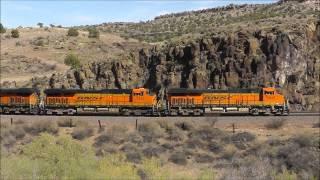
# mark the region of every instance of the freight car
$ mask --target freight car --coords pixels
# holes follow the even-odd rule
[[[285,115],[289,113],[289,109],[285,99],[283,95],[276,91],[276,89],[271,87],[266,88],[246,89],[212,90],[214,89],[185,89],[181,88],[175,89],[169,89],[167,94],[168,98],[168,115],[182,115],[186,116],[191,115],[201,115],[215,113],[247,113],[253,115],[266,114]]]
[[[79,114],[99,113],[103,114],[124,115],[128,116],[131,115],[156,115],[156,103],[157,105],[156,95],[150,94],[149,90],[142,88],[138,88],[136,89],[114,89],[94,90],[72,89],[48,89],[44,91],[45,95],[45,105],[43,113],[46,114],[57,114],[59,115],[64,114],[68,115]]]
[[[39,112],[39,91],[35,89],[29,88],[20,88],[18,89],[0,89],[0,113],[9,114],[38,114]]]

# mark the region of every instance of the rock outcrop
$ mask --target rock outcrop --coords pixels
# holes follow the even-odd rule
[[[78,70],[69,70],[66,75],[59,75],[55,74],[50,78],[49,83],[50,87],[67,88],[99,89],[104,88],[117,88],[121,89],[139,87],[146,87],[158,92],[162,89],[174,87],[193,88],[211,88],[215,89],[238,88],[248,88],[268,86],[274,86],[279,88],[288,98],[294,109],[303,110],[315,110],[319,103],[318,95],[319,91],[320,69],[319,48],[320,22],[312,22],[306,29],[304,33],[296,34],[291,34],[275,29],[268,31],[261,30],[253,32],[239,31],[223,36],[219,36],[205,37],[201,39],[195,40],[189,43],[173,44],[160,47],[156,46],[150,49],[142,49],[134,55],[132,53],[130,58],[122,60],[115,60],[108,62],[96,62],[84,65]]]

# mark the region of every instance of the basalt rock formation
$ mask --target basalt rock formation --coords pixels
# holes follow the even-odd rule
[[[302,34],[289,34],[276,28],[269,31],[261,30],[251,32],[242,30],[223,36],[215,35],[192,41],[188,43],[174,44],[167,45],[162,47],[156,46],[150,49],[141,49],[132,59],[130,63],[123,61],[116,60],[108,62],[95,62],[90,64],[84,65],[78,70],[71,70],[65,75],[60,75],[54,74],[49,81],[50,87],[61,88],[81,88],[88,89],[117,88],[121,89],[125,88],[146,87],[158,92],[162,89],[174,87],[193,88],[211,88],[215,89],[238,88],[248,88],[270,86],[278,87],[288,98],[290,103],[294,105],[294,109],[301,110],[316,110],[319,106],[319,100],[317,96],[319,92],[320,68],[319,54],[320,30],[320,22],[311,22]]]

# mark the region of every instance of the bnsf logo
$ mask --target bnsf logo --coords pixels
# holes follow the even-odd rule
[[[206,96],[205,95],[204,100],[211,101],[220,101],[218,100],[222,101],[220,100],[225,100],[229,98],[229,96]]]
[[[77,97],[77,100],[80,101],[95,101],[100,100],[103,98],[101,97],[96,97],[92,96],[92,97],[85,96],[83,97]]]

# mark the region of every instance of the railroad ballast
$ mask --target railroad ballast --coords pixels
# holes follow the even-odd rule
[[[208,114],[223,113],[239,113],[255,115],[267,115],[271,114],[278,115],[287,115],[290,111],[285,97],[273,87],[265,87],[267,88],[218,90],[210,89],[188,89],[182,88],[168,89],[163,99],[157,99],[157,95],[144,88],[126,89],[112,89],[94,90],[72,89],[48,89],[44,90],[44,95],[40,97],[40,90],[28,88],[8,89],[0,89],[0,114],[37,114],[60,115],[94,114],[117,115],[132,116],[130,115],[141,116],[199,116]]]

